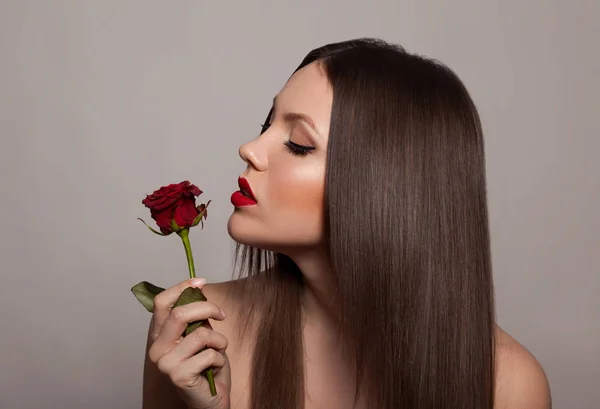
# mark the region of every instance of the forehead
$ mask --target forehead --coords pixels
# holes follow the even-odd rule
[[[325,72],[318,62],[313,62],[294,73],[277,96],[277,104],[276,109],[278,115],[291,112],[304,114],[312,118],[320,134],[326,136],[328,135],[331,113],[333,97],[333,91]]]

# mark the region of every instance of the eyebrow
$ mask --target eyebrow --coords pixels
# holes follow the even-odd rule
[[[322,137],[321,133],[317,129],[315,123],[310,116],[302,113],[289,112],[284,114],[283,113],[283,117],[286,122],[296,122],[300,121],[305,123],[320,137]],[[276,110],[276,104],[277,96],[273,98],[273,108],[272,117]]]

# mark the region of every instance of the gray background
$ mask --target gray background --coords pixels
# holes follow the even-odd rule
[[[145,194],[164,184],[190,179],[205,191],[200,200],[213,200],[204,232],[193,231],[191,237],[199,273],[214,282],[230,278],[232,243],[225,226],[232,208],[228,199],[244,166],[237,156],[237,146],[256,136],[274,95],[310,48],[359,36],[378,36],[448,63],[463,79],[481,111],[486,140],[491,225],[499,324],[534,353],[548,373],[556,408],[597,408],[600,400],[600,216],[599,114],[600,110],[599,3],[594,1],[501,0],[409,1],[175,1],[0,1],[0,171],[1,189],[0,230],[1,286],[0,407],[4,409],[140,407],[144,345],[149,315],[134,299],[128,288],[143,279],[168,287],[188,276],[184,254],[178,237],[162,238],[149,233],[136,217],[150,218],[140,202]]]

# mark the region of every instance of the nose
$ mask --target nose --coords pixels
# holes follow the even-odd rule
[[[248,165],[254,168],[259,171],[263,171],[267,169],[267,161],[266,152],[261,151],[258,143],[258,139],[245,143],[241,145],[238,152],[241,159],[245,161]]]

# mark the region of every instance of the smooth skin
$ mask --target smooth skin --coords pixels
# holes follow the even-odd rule
[[[240,156],[248,164],[243,176],[249,181],[257,200],[254,206],[235,209],[229,220],[228,230],[231,237],[241,243],[281,252],[291,257],[301,270],[305,280],[303,337],[305,349],[306,409],[346,409],[353,406],[354,377],[340,353],[335,306],[331,302],[334,292],[324,244],[324,211],[323,207],[327,141],[333,92],[324,72],[316,61],[293,75],[277,96],[276,114],[266,132],[240,148]],[[192,281],[187,280],[166,290],[158,300],[149,329],[147,362],[144,377],[144,408],[248,409],[252,344],[252,336],[242,345],[235,335],[235,314],[225,317],[219,308],[232,311],[239,307],[239,301],[227,296],[230,283],[206,284],[201,287],[208,300],[170,309],[178,296]],[[496,409],[551,409],[551,401],[548,381],[540,364],[526,349],[498,327],[497,342]],[[194,333],[182,340],[179,336],[187,324],[199,319],[209,319],[213,328]],[[206,380],[199,373],[209,366],[216,367],[217,398],[211,397]],[[299,152],[297,145],[311,149],[304,154]],[[368,408],[367,402],[361,402],[361,408]],[[303,119],[296,114],[303,114],[311,119]],[[193,355],[207,345],[207,350]]]

